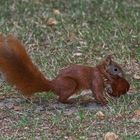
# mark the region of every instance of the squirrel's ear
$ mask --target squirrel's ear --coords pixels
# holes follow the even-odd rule
[[[108,55],[105,60],[106,64],[107,65],[111,64],[112,60],[112,55]]]

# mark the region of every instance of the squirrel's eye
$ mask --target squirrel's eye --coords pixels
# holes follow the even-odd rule
[[[117,67],[116,69],[115,67],[114,71],[118,71]]]

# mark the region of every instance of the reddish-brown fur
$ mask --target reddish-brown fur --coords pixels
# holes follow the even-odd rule
[[[112,96],[117,97],[121,97],[119,96],[126,94],[130,87],[130,85],[127,80],[121,77],[117,76],[112,76],[112,80],[111,81],[107,81],[108,84],[111,85],[112,91],[111,92],[107,92]]]
[[[0,38],[0,70],[3,74],[5,79],[10,83],[13,85],[14,85],[27,96],[29,96],[30,97],[33,93],[45,90],[50,90],[49,85],[46,86],[47,80],[48,79],[45,79],[43,75],[36,67],[32,62],[28,55],[27,54],[23,46],[20,42],[19,40],[10,35],[6,37],[6,38],[1,35]]]
[[[72,65],[68,67],[61,70],[58,76],[52,80],[47,80],[44,76],[37,68],[32,62],[25,49],[21,42],[11,35],[4,37],[1,34],[0,39],[0,70],[4,76],[7,81],[11,84],[16,86],[26,97],[30,97],[36,92],[48,91],[52,91],[58,95],[59,97],[59,101],[63,103],[69,103],[69,102],[68,98],[72,95],[78,91],[82,89],[91,89],[96,98],[98,102],[102,104],[106,104],[106,101],[103,94],[104,88],[105,87],[104,82],[104,78],[111,80],[111,78],[110,74],[106,72],[107,69],[114,66],[120,69],[122,69],[116,63],[112,61],[110,56],[109,56],[100,64],[95,67],[90,67],[79,65]]]

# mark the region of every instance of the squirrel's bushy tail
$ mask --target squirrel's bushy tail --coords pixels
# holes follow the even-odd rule
[[[28,55],[24,47],[20,41],[18,39],[11,35],[9,35],[6,37],[0,35],[0,70],[6,81],[7,81],[12,85],[16,86],[16,88],[20,90],[23,94],[30,97],[33,93],[38,92],[45,91],[49,91],[50,89],[49,82],[33,63],[29,56]]]

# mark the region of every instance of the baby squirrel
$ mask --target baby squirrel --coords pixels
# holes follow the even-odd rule
[[[6,81],[7,81],[12,85],[16,86],[16,88],[22,92],[25,97],[30,98],[34,93],[46,91],[46,92],[51,91],[55,93],[55,94],[59,96],[58,100],[63,103],[72,103],[67,99],[71,96],[80,90],[90,89],[93,93],[97,102],[101,103],[103,105],[107,103],[107,101],[105,100],[103,92],[105,87],[104,78],[109,80],[110,82],[112,79],[111,75],[117,75],[121,77],[123,77],[123,71],[119,65],[116,62],[112,61],[112,59],[110,55],[109,55],[98,65],[94,67],[90,67],[81,65],[72,65],[60,70],[59,74],[54,79],[50,80],[45,78],[45,77],[38,69],[33,63],[31,59],[27,53],[23,45],[18,39],[11,35],[9,35],[5,37],[2,35],[0,37],[0,70],[4,77]]]

